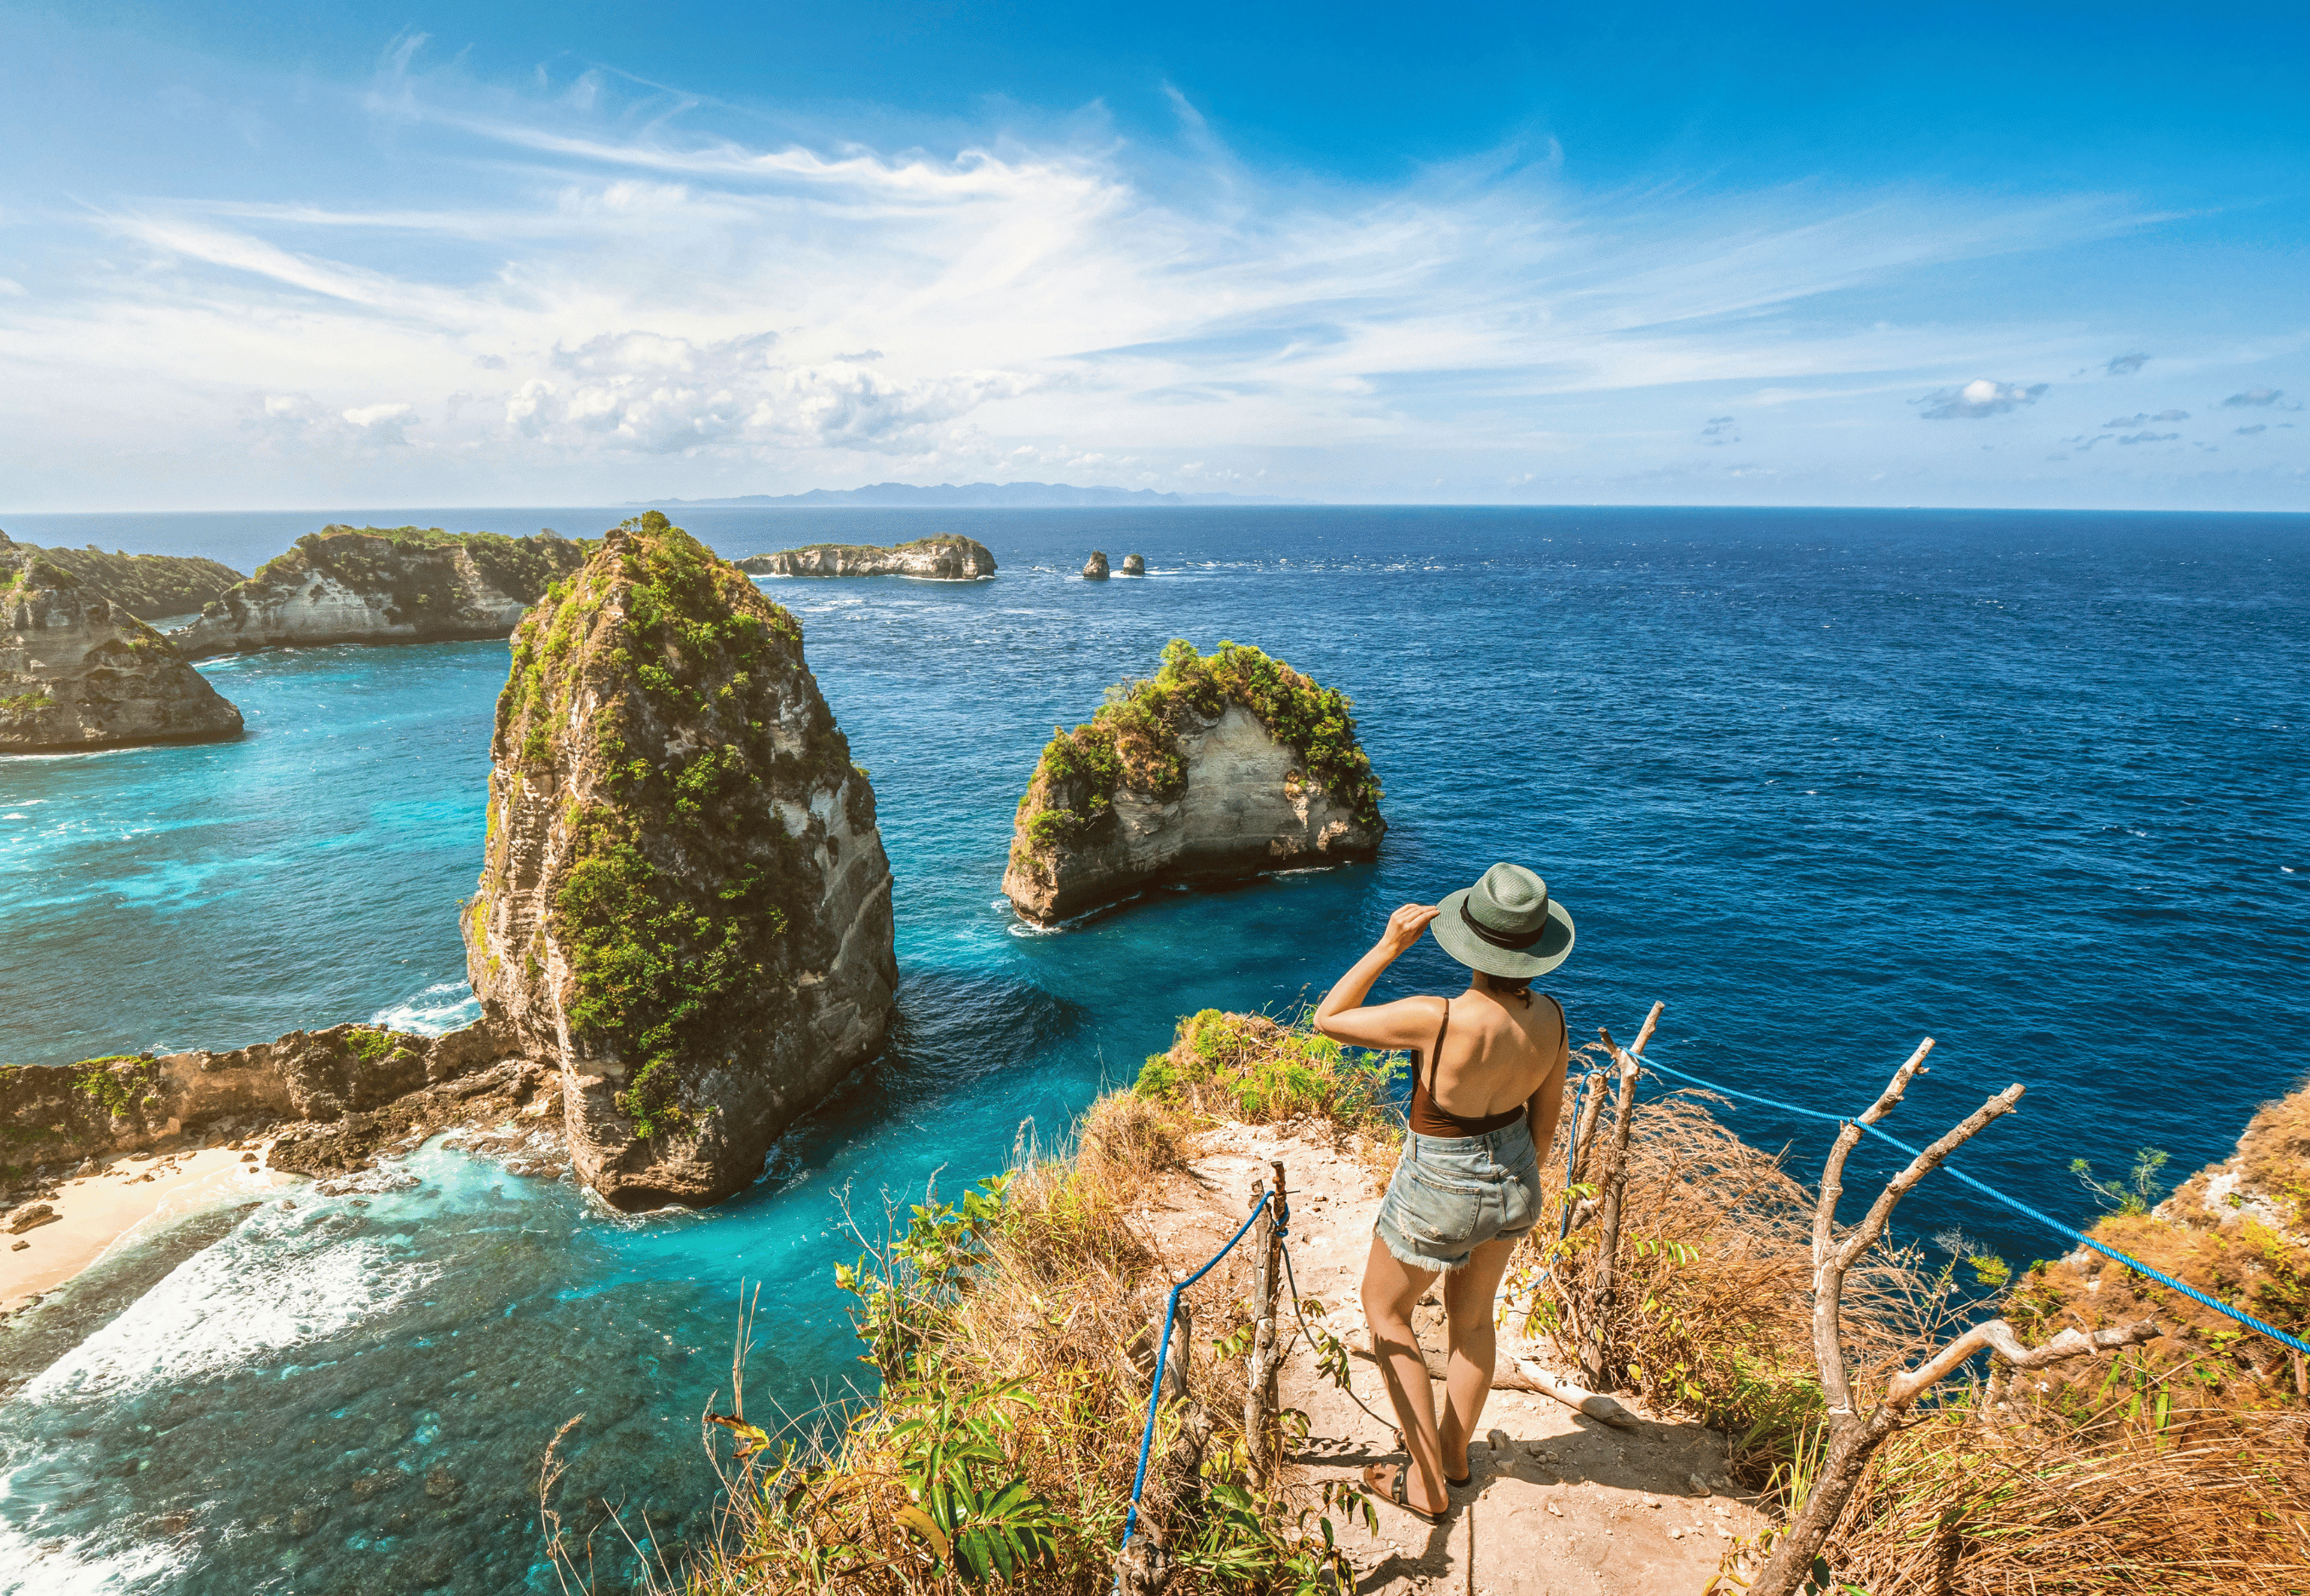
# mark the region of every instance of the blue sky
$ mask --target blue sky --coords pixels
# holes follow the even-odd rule
[[[0,511],[613,501],[913,481],[1051,480],[1341,500],[2310,508],[2309,7],[2062,7],[703,5],[81,4],[0,7]]]

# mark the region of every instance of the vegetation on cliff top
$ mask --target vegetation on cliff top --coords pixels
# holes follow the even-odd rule
[[[585,781],[592,795],[565,811],[571,861],[550,916],[575,980],[566,1013],[584,1040],[624,1060],[630,1073],[619,1104],[645,1138],[684,1125],[683,1064],[754,1056],[766,1022],[760,995],[802,967],[792,943],[818,882],[769,800],[777,794],[800,802],[819,781],[848,773],[848,745],[806,677],[800,628],[789,613],[656,511],[632,520],[573,577],[554,584],[514,634],[511,671],[499,703],[494,753],[499,766],[553,767],[564,792]],[[781,749],[768,720],[786,694],[806,691],[812,707],[802,749]],[[482,889],[487,895],[506,866],[507,833],[498,827]],[[566,736],[574,702],[595,705],[579,736]]]
[[[1114,795],[1123,787],[1168,802],[1185,793],[1187,775],[1179,739],[1194,724],[1216,719],[1232,701],[1255,715],[1275,739],[1301,757],[1305,779],[1322,787],[1367,827],[1379,827],[1382,789],[1356,736],[1350,700],[1252,646],[1223,640],[1212,655],[1200,656],[1191,642],[1176,638],[1167,646],[1157,674],[1115,687],[1091,720],[1069,732],[1056,727],[1019,807],[1024,846],[1030,856],[1042,855],[1112,823]]]
[[[219,562],[201,558],[103,552],[92,546],[83,549],[46,548],[13,542],[0,533],[0,559],[17,553],[36,557],[49,574],[60,570],[101,594],[132,615],[146,620],[195,612],[243,579],[239,572]],[[26,580],[28,559],[0,584],[0,591],[17,585],[56,585],[52,577]]]
[[[976,541],[957,533],[933,535],[890,545],[859,545],[829,542],[799,546],[770,553],[750,557],[750,560],[775,559],[784,555],[814,554],[829,551],[846,555],[863,556],[902,553],[918,550],[931,551],[972,545]]]
[[[247,586],[294,585],[311,571],[348,574],[365,579],[374,573],[345,568],[366,564],[367,548],[360,540],[379,540],[397,551],[443,551],[464,549],[486,581],[511,598],[533,603],[552,581],[571,570],[593,545],[546,533],[518,537],[484,532],[450,533],[439,528],[384,528],[334,524],[297,539],[290,550],[262,565]]]

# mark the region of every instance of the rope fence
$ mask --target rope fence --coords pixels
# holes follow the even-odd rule
[[[2310,1355],[2310,1345],[2236,1306],[2218,1299],[2080,1231],[1945,1163],[1940,1167],[1950,1175],[2012,1210],[2141,1275],[2298,1353]],[[1915,1159],[1920,1151],[1871,1123],[1725,1087],[1659,1063],[1648,1055],[1643,1067],[1724,1096],[1801,1116],[1842,1124],[1854,1123]]]

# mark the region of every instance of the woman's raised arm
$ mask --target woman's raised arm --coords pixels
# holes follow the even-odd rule
[[[1380,1050],[1423,1046],[1433,1030],[1433,1012],[1413,999],[1365,1008],[1362,1002],[1380,975],[1414,944],[1438,912],[1436,906],[1407,904],[1394,912],[1380,939],[1335,984],[1316,1007],[1312,1022],[1325,1036],[1350,1045]]]

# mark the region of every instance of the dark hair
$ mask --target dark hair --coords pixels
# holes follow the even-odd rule
[[[1518,997],[1524,1007],[1529,1007],[1531,1002],[1530,983],[1532,977],[1501,976],[1477,970],[1476,975],[1484,990],[1495,995],[1513,995]]]

